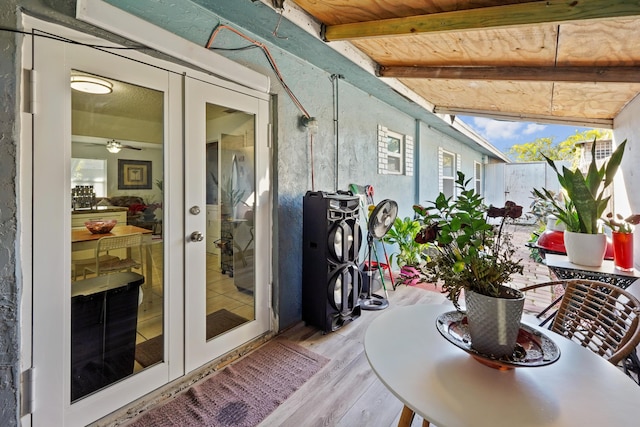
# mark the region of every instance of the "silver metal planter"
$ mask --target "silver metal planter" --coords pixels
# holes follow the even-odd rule
[[[465,291],[465,298],[469,331],[471,339],[471,346],[480,353],[497,357],[508,356],[513,354],[520,326],[524,303],[524,294],[518,290],[501,286],[501,297],[490,297],[471,291]]]

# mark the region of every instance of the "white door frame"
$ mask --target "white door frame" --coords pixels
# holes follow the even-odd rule
[[[181,96],[176,97],[178,110],[172,111],[176,104],[169,99],[169,92],[181,90],[181,76],[89,48],[38,37],[35,41],[34,56],[36,112],[34,116],[33,181],[33,362],[35,373],[35,410],[32,421],[36,425],[84,425],[119,408],[168,382],[182,373],[182,353],[179,348],[169,349],[168,360],[175,361],[178,368],[170,370],[170,363],[161,363],[70,405],[70,316],[71,294],[69,270],[71,249],[71,201],[69,193],[71,148],[71,90],[68,84],[72,68],[159,90],[164,93],[164,134],[169,142],[172,135],[180,140],[182,127]],[[178,262],[165,270],[165,285],[168,292],[165,305],[165,330],[170,330],[172,340],[182,342],[182,265]],[[170,183],[173,176],[180,177],[182,172],[181,144],[170,147],[167,143],[164,157],[166,178]],[[168,224],[165,228],[165,258],[180,259],[182,248],[177,236],[181,234],[181,229]],[[181,187],[167,189],[166,197],[182,200]],[[169,207],[165,217],[179,218],[181,214],[179,207]]]
[[[31,368],[35,371],[34,414],[23,418],[27,425],[85,425],[126,405],[145,394],[185,374],[184,347],[184,287],[174,285],[183,283],[185,230],[184,203],[171,203],[164,208],[165,276],[165,346],[168,363],[160,363],[73,404],[69,405],[70,323],[70,289],[59,284],[68,283],[70,259],[70,212],[64,208],[71,205],[67,188],[71,148],[69,71],[73,68],[160,90],[165,93],[165,150],[164,155],[166,200],[184,200],[183,176],[184,166],[182,111],[172,111],[178,104],[182,109],[183,81],[187,75],[261,99],[260,121],[268,120],[268,95],[136,52],[126,51],[127,56],[142,62],[141,64],[84,47],[36,37],[34,49],[31,38],[25,38],[23,69],[33,69],[34,115],[23,114],[24,124],[34,123],[34,132],[23,131],[22,136],[23,155],[31,152],[31,137],[34,142],[32,163],[30,156],[21,156],[21,176],[29,177],[36,173],[32,191],[23,188],[20,196],[35,202],[23,204],[22,223],[33,225],[33,231],[27,230],[22,235],[21,246],[26,250],[33,247],[33,257],[23,257],[25,298],[33,297],[33,307],[24,309],[21,318],[23,370]],[[268,255],[260,259],[261,279],[266,281],[264,300],[269,307],[268,284],[270,280],[270,179],[258,181],[257,202],[266,214],[256,219],[256,227],[266,231],[262,239]],[[25,16],[25,30],[38,29],[88,44],[114,45],[104,40]],[[172,71],[150,72],[146,62]],[[56,102],[56,114],[40,114],[51,109],[46,103]],[[260,324],[268,323],[270,311],[266,310],[260,316]],[[270,155],[265,156],[267,177],[270,172]],[[32,50],[36,52],[34,65],[30,62]],[[48,227],[49,224],[69,224],[64,227]],[[30,301],[22,300],[22,307],[31,306]]]
[[[268,102],[263,95],[256,97],[240,93],[187,76],[185,83],[185,163],[190,166],[185,171],[185,230],[187,235],[185,253],[188,264],[185,274],[185,285],[186,289],[185,304],[188,308],[185,314],[186,339],[185,354],[186,372],[191,371],[270,330],[270,256],[262,256],[270,253],[270,153],[268,145]],[[207,342],[205,338],[206,298],[206,241],[192,242],[188,236],[193,232],[206,230],[205,165],[204,150],[207,139],[206,130],[206,103],[214,104],[255,115],[255,145],[254,150],[256,203],[254,209],[255,278],[254,295],[255,319],[219,337]],[[193,214],[188,211],[193,206],[198,206],[200,214]]]

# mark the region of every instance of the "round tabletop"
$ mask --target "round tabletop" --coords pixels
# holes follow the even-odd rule
[[[555,342],[561,351],[560,359],[551,365],[536,367],[520,367],[504,372],[481,364],[464,351],[447,341],[436,329],[436,316],[453,309],[452,305],[415,305],[406,307],[395,307],[377,318],[368,327],[364,342],[366,355],[373,370],[386,387],[408,407],[438,427],[499,426],[537,427],[558,426],[640,426],[640,387],[616,367],[596,354],[546,329],[539,329]]]

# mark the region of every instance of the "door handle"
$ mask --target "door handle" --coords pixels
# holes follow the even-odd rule
[[[203,240],[204,238],[204,234],[198,231],[195,231],[191,233],[190,238],[192,242],[199,242]]]

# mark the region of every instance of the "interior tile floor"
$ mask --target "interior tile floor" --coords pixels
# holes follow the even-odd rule
[[[220,267],[220,255],[207,253],[207,304],[207,315],[223,309],[251,320],[254,316],[254,303],[252,293],[240,291],[237,285],[251,267],[253,258],[251,253],[246,256],[247,265],[239,271],[232,277],[228,274],[223,274]],[[152,270],[153,283],[150,290],[148,284],[143,285],[144,296],[140,305],[138,315],[137,343],[157,336],[162,333],[163,305],[163,268],[164,264],[162,251],[163,245],[152,245]]]

